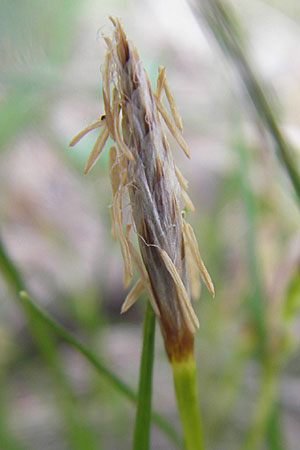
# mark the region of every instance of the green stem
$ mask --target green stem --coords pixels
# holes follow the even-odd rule
[[[267,362],[263,368],[262,380],[259,393],[254,415],[254,419],[242,446],[242,450],[254,450],[259,448],[265,434],[266,429],[274,403],[274,399],[276,395],[278,380],[277,373],[272,364],[267,364]]]
[[[17,293],[23,289],[24,289],[24,285],[21,276],[9,257],[2,243],[2,241],[0,238],[0,271],[5,279],[7,283],[14,292]]]
[[[267,432],[266,436],[267,446],[268,450],[284,450],[286,447],[282,433],[280,425],[280,409],[278,401],[274,401],[273,407],[267,424]]]
[[[262,285],[260,275],[261,271],[258,263],[257,252],[257,246],[255,233],[256,227],[256,212],[257,206],[251,188],[249,181],[249,150],[243,142],[242,138],[239,138],[233,146],[238,152],[240,165],[239,177],[241,196],[244,206],[247,225],[246,234],[246,252],[250,278],[250,283],[252,290],[248,299],[248,307],[257,337],[257,349],[259,357],[263,365],[265,359],[267,336],[265,320],[266,310]]]
[[[196,383],[196,367],[193,355],[187,360],[178,362],[174,361],[172,362],[172,366],[175,390],[179,413],[183,429],[186,450],[200,450],[204,449],[203,442],[202,427],[198,403],[198,399]]]
[[[248,227],[246,236],[248,261],[253,289],[253,294],[250,298],[249,304],[255,326],[258,339],[257,346],[259,360],[262,372],[262,376],[260,390],[252,424],[246,436],[243,449],[254,449],[258,447],[265,434],[270,443],[275,436],[276,441],[280,434],[280,427],[279,420],[272,422],[272,426],[268,428],[272,418],[272,413],[275,414],[276,385],[279,374],[277,365],[269,363],[271,356],[274,364],[274,355],[269,355],[267,330],[265,325],[266,308],[264,304],[264,297],[262,285],[259,275],[260,271],[256,253],[255,228],[255,203],[253,195],[249,185],[249,169],[248,150],[241,140],[236,144],[240,157],[240,181]],[[276,448],[280,448],[279,440]]]
[[[133,445],[133,450],[148,450],[149,448],[150,425],[151,417],[152,378],[153,361],[154,357],[155,325],[155,315],[149,301],[147,303],[144,320],[143,335],[143,343],[140,368],[139,383],[136,417],[135,423]]]

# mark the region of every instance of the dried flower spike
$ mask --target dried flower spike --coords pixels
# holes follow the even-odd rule
[[[128,41],[118,20],[111,19],[115,28],[113,39],[105,38],[107,49],[103,74],[103,95],[105,115],[84,129],[69,144],[73,145],[90,130],[101,126],[102,130],[97,140],[86,165],[85,172],[89,171],[99,156],[109,136],[115,141],[115,146],[110,149],[110,174],[113,196],[111,211],[113,236],[119,238],[124,264],[124,285],[128,286],[132,276],[132,262],[136,268],[139,278],[125,299],[121,312],[125,312],[138,298],[145,289],[153,308],[159,319],[168,355],[171,361],[185,360],[193,350],[193,335],[199,323],[191,304],[189,290],[196,294],[200,291],[199,283],[194,271],[199,270],[210,292],[214,295],[213,284],[201,258],[196,239],[190,225],[183,219],[181,211],[181,198],[191,211],[194,207],[186,192],[187,182],[174,163],[161,121],[163,120],[178,143],[188,157],[190,153],[181,133],[182,123],[174,98],[167,83],[164,68],[159,68],[156,93],[152,91],[150,83],[134,45]],[[130,224],[123,218],[122,199],[128,192],[131,211]],[[141,258],[130,238],[131,229],[136,231]],[[171,116],[162,102],[163,91],[169,104]]]

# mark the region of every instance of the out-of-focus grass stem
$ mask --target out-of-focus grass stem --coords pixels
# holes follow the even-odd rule
[[[280,422],[280,410],[279,401],[273,403],[273,408],[269,416],[269,419],[267,425],[267,439],[268,450],[284,450],[285,448],[281,431]]]
[[[13,263],[8,255],[6,250],[3,245],[1,238],[0,240],[0,270],[6,282],[9,286],[14,292],[16,294],[24,288],[24,284],[20,274]]]
[[[56,396],[59,409],[66,424],[70,443],[75,450],[93,450],[96,448],[93,440],[93,434],[86,428],[84,423],[79,417],[78,411],[74,407],[74,396],[62,369],[60,360],[54,339],[40,321],[36,321],[35,318],[27,304],[23,303],[22,305],[27,319],[28,325],[34,341],[38,348],[44,360],[50,369],[54,377],[57,394]],[[17,299],[19,298],[18,293],[25,287],[21,275],[8,255],[0,239],[0,266],[1,272]]]
[[[133,403],[137,402],[137,397],[132,388],[125,383],[110,370],[104,366],[92,352],[78,341],[75,337],[53,319],[42,309],[32,301],[28,295],[24,290],[24,285],[20,274],[8,255],[0,239],[0,271],[8,284],[19,299],[19,291],[24,293],[20,297],[22,302],[34,317],[40,321],[43,326],[45,325],[83,355],[96,369],[100,374],[106,378],[113,388],[117,390],[126,397]],[[172,441],[176,446],[181,447],[182,442],[181,438],[174,429],[170,423],[154,410],[151,414],[151,419]]]
[[[70,333],[56,321],[48,315],[49,314],[36,304],[33,301],[26,292],[21,291],[20,296],[22,301],[30,308],[32,312],[42,323],[46,325],[65,341],[82,354],[111,385],[113,387],[131,401],[136,404],[137,396],[133,389],[125,383],[110,370],[103,365],[94,354],[94,353],[82,344]],[[153,411],[151,415],[152,421],[163,431],[167,434],[170,439],[180,447],[181,443],[181,439],[170,424],[159,414],[157,412]]]
[[[281,131],[269,101],[254,71],[249,63],[243,48],[239,25],[228,3],[224,6],[222,0],[202,0],[196,2],[195,12],[199,12],[223,51],[228,57],[237,71],[244,85],[245,90],[249,96],[262,123],[273,139],[279,158],[285,167],[292,183],[300,206],[300,177],[292,153],[292,148],[283,135]],[[255,251],[254,203],[252,194],[246,183],[247,161],[245,154],[245,149],[240,149],[241,179],[242,189],[248,226],[247,227],[247,250],[253,293],[248,303],[250,308],[252,318],[258,338],[257,347],[262,372],[261,385],[261,398],[258,403],[254,416],[253,424],[250,428],[245,444],[246,448],[255,449],[263,439],[271,413],[278,414],[278,408],[274,408],[276,397],[275,385],[278,377],[278,369],[268,365],[267,344],[267,335],[265,325],[265,308],[263,304],[263,294],[259,277],[259,273]],[[268,441],[272,442],[272,436],[279,435],[278,420],[274,420],[272,427],[268,429]]]
[[[238,25],[235,16],[228,3],[224,6],[222,0],[198,0],[193,11],[199,11],[224,53],[228,56],[243,82],[245,89],[252,101],[256,111],[264,126],[272,137],[279,157],[282,162],[285,166],[290,179],[292,183],[300,205],[300,175],[296,168],[296,164],[292,155],[292,149],[283,134],[273,112],[268,99],[254,71],[248,61],[241,43],[241,36],[238,30]]]
[[[277,395],[278,371],[277,365],[272,363],[273,355],[270,355],[270,351],[268,347],[268,331],[266,327],[266,305],[262,286],[259,274],[259,267],[256,252],[255,221],[256,223],[255,201],[249,183],[249,171],[248,150],[241,140],[235,146],[238,151],[240,162],[240,179],[241,189],[247,224],[246,235],[248,261],[250,276],[250,282],[253,287],[253,291],[249,299],[248,304],[257,340],[256,344],[257,354],[261,372],[260,385],[258,396],[258,400],[254,410],[253,419],[242,447],[243,450],[254,450],[258,448],[263,439],[267,434],[267,425],[272,413],[279,412],[274,410]],[[278,423],[274,422],[272,433],[280,434],[277,427]],[[272,434],[268,433],[268,439],[272,440]]]
[[[244,450],[254,450],[259,449],[263,438],[266,434],[266,429],[274,404],[274,399],[276,398],[278,378],[276,369],[274,369],[273,365],[266,362],[263,366],[262,369],[261,381],[259,391],[257,396],[258,400],[256,404],[252,422],[248,431],[241,449]]]
[[[265,316],[265,303],[261,283],[257,258],[256,251],[257,246],[255,233],[256,227],[255,221],[256,211],[255,203],[248,179],[249,175],[248,170],[249,163],[248,158],[247,149],[241,140],[235,143],[235,148],[238,153],[240,165],[240,178],[239,176],[243,204],[245,209],[246,223],[246,251],[252,289],[248,303],[248,307],[258,340],[257,345],[260,358],[263,360],[266,351],[265,347],[266,341]]]

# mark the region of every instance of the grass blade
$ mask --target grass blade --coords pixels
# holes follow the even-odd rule
[[[67,331],[31,300],[24,290],[24,285],[20,274],[8,255],[0,238],[0,270],[12,290],[17,294],[21,291],[24,293],[19,298],[26,304],[28,309],[44,324],[45,324],[53,331],[77,350],[94,366],[101,375],[106,377],[113,387],[134,403],[138,399],[133,389],[126,384],[111,371],[104,366],[92,352],[78,341],[72,334]],[[181,438],[169,422],[162,417],[159,413],[153,411],[151,415],[152,420],[180,449],[182,441]]]
[[[42,308],[35,304],[25,291],[20,291],[20,298],[40,321],[46,325],[65,341],[82,354],[113,387],[134,403],[137,401],[137,396],[133,389],[124,382],[110,370],[103,365],[94,354],[89,349],[79,342],[76,338],[57,322],[52,318]],[[156,412],[153,412],[151,416],[154,423],[163,431],[167,434],[170,439],[180,447],[181,443],[181,439],[170,424],[160,415]]]

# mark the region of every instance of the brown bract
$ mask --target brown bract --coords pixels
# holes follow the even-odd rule
[[[122,307],[122,312],[126,311],[145,290],[160,322],[167,352],[170,359],[180,360],[185,358],[193,351],[193,336],[199,323],[191,304],[189,291],[195,294],[199,293],[199,280],[195,273],[198,269],[210,292],[214,295],[213,284],[201,258],[196,239],[190,225],[184,221],[181,211],[181,200],[189,210],[194,210],[193,205],[186,192],[187,182],[175,165],[161,120],[162,119],[188,158],[190,154],[182,135],[182,123],[172,94],[166,79],[164,67],[159,68],[156,92],[153,93],[149,80],[134,45],[128,41],[118,20],[111,19],[115,28],[113,39],[106,37],[107,49],[103,74],[103,95],[105,115],[81,132],[69,144],[74,145],[85,133],[97,127],[103,127],[88,160],[85,170],[87,173],[97,160],[109,136],[115,141],[115,146],[111,147],[109,156],[110,172],[113,200],[110,208],[112,219],[112,235],[119,240],[124,263],[124,285],[128,286],[132,277],[132,263],[135,266],[139,279],[128,294]],[[130,214],[124,214],[122,202],[125,194],[130,196]],[[137,237],[140,254],[132,243],[131,238],[134,232]],[[171,115],[163,104],[162,93],[165,92]]]

